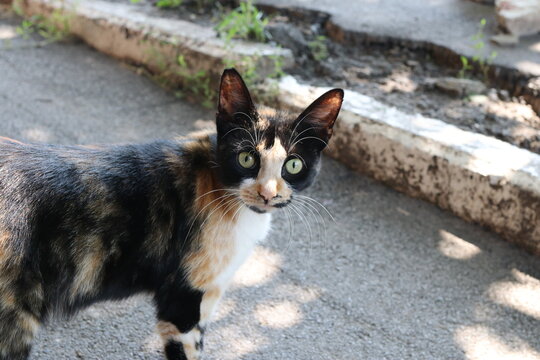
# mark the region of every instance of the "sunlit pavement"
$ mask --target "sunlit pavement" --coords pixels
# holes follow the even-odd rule
[[[320,179],[306,194],[327,208],[334,220],[321,207],[312,202],[298,201],[274,218],[274,230],[267,242],[258,247],[253,257],[241,270],[220,307],[206,340],[206,359],[491,359],[540,359],[540,288],[538,260],[487,232],[429,204],[408,198],[369,179],[352,173],[335,161],[326,159]],[[194,120],[211,120],[212,112],[174,98],[148,80],[138,76],[124,66],[80,44],[56,44],[38,48],[31,40],[14,39],[13,22],[0,19],[0,42],[5,41],[0,51],[0,135],[26,141],[78,144],[141,141],[157,138],[169,138],[193,129]],[[40,333],[31,359],[49,360],[79,359],[161,359],[159,339],[154,335],[154,311],[148,298],[137,297],[123,302],[101,304],[90,308],[69,321],[50,324]]]

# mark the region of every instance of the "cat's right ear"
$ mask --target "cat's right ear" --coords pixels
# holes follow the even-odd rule
[[[248,121],[252,121],[254,109],[255,109],[250,95],[246,85],[238,72],[233,68],[224,70],[221,79],[219,94],[218,111],[217,117],[218,121],[218,128],[220,121],[226,121],[236,123],[247,123]]]

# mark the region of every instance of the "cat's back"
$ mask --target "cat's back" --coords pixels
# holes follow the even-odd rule
[[[165,152],[175,152],[176,150],[172,144],[164,141],[137,145],[103,145],[73,146],[38,144],[29,144],[6,138],[0,137],[0,183],[38,188],[47,187],[49,192],[56,188],[62,188],[66,189],[71,187],[75,190],[80,189],[85,182],[95,178],[105,182],[122,181],[127,182],[131,176],[134,182],[143,182],[146,176],[154,175],[155,171],[144,171],[161,167],[166,160]]]
[[[101,211],[105,204],[117,204],[122,208],[126,208],[145,205],[151,190],[160,187],[165,183],[172,183],[170,172],[167,168],[167,153],[174,153],[174,146],[165,142],[158,142],[139,145],[69,146],[38,144],[27,144],[7,138],[0,138],[0,224],[29,222],[44,217],[50,222],[56,217],[61,217],[66,224],[70,218],[76,219],[91,211]]]

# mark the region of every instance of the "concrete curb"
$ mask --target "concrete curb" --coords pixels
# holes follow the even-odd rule
[[[272,47],[265,44],[238,41],[234,41],[229,44],[218,38],[214,30],[186,21],[149,16],[130,4],[114,3],[97,0],[24,0],[19,3],[27,16],[38,15],[49,16],[58,11],[68,19],[71,33],[82,39],[97,50],[125,61],[144,65],[156,73],[169,72],[173,77],[178,66],[178,56],[183,54],[190,72],[205,71],[209,78],[215,78],[223,68],[225,59],[239,63],[246,57],[253,57],[257,59],[256,66],[263,77],[274,71],[274,57],[281,57],[284,70],[294,65],[294,60],[290,50]]]
[[[407,114],[353,91],[346,91],[345,100],[328,153],[331,157],[344,162],[355,170],[369,175],[409,195],[427,200],[453,212],[464,219],[478,223],[498,233],[508,240],[523,246],[533,253],[540,254],[540,156],[497,139],[466,131],[438,120]],[[280,82],[280,101],[282,106],[297,110],[303,109],[313,99],[328,89],[302,85],[289,75]]]
[[[522,246],[534,253],[540,253],[540,156],[496,139],[462,130],[437,120],[406,114],[355,92],[347,91],[344,105],[328,154],[356,170],[369,175],[409,195],[430,201],[469,221],[474,221],[500,234],[506,239]],[[139,63],[159,71],[165,69],[147,51],[157,51],[170,64],[175,62],[178,54],[183,54],[190,65],[217,74],[223,69],[222,59],[229,51],[212,31],[187,22],[147,17],[126,5],[106,3],[96,0],[92,2],[66,0],[64,4],[71,4],[71,31],[99,50],[118,58]],[[279,105],[296,110],[303,108],[325,89],[302,85],[289,75],[279,82]],[[244,55],[263,54],[260,59],[277,54],[293,62],[290,52],[252,43],[240,43],[234,49],[233,56],[240,58]],[[27,14],[49,14],[56,9],[68,10],[55,0],[24,0],[24,9]],[[258,65],[264,69],[264,61]],[[275,102],[267,102],[272,106],[276,106]]]

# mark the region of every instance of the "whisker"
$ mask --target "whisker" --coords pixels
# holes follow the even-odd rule
[[[252,122],[250,123],[255,123],[255,122],[252,117],[248,114],[244,112],[235,112],[233,115],[233,116],[237,114],[244,115]]]
[[[304,133],[312,129],[314,129],[317,127],[310,127],[297,134],[292,141],[293,144],[298,138],[299,137]]]
[[[302,161],[304,165],[305,167],[306,165],[306,169],[308,168],[307,164],[302,156],[294,152],[295,153],[291,153],[290,155],[294,155],[302,160]]]
[[[298,122],[295,126],[292,132],[291,133],[291,137],[295,132],[298,127],[302,121],[306,119],[307,117],[313,113],[313,111],[311,111],[308,113],[303,117]],[[291,141],[290,142],[289,140],[288,145],[290,145]],[[287,146],[290,148],[291,148],[291,146]]]
[[[311,201],[317,204],[318,205],[329,215],[332,220],[332,221],[336,222],[336,220],[326,207],[323,204],[316,200],[308,196],[296,194],[295,196],[306,200]]]
[[[296,144],[304,140],[309,139],[314,139],[320,141],[326,145],[324,146],[328,146],[328,143],[325,141],[317,137],[313,136],[308,136],[300,139],[293,143],[294,144],[290,146],[290,148],[294,147]]]
[[[201,225],[200,224],[199,230],[202,230],[207,222],[212,216],[215,212],[219,210],[223,207],[225,207],[232,202],[233,202],[238,199],[235,198],[230,198],[221,203],[207,215],[205,219]]]
[[[313,243],[313,235],[311,229],[311,227],[309,227],[309,222],[305,216],[302,212],[298,207],[297,209],[296,204],[290,204],[292,211],[293,209],[296,213],[301,219],[308,232],[309,238],[309,255],[310,259],[312,257]]]
[[[241,191],[237,189],[219,188],[221,189],[215,189],[207,192],[201,195],[192,201],[194,202],[198,201],[198,200],[207,195],[218,191],[226,191],[234,193],[238,193]]]
[[[237,144],[237,146],[241,151],[244,148],[243,143],[248,142],[249,144],[250,145],[246,148],[253,150],[255,152],[257,151],[255,147],[254,147],[252,143],[249,139],[245,139],[241,141]]]
[[[309,239],[311,240],[313,239],[313,235],[307,219],[300,209],[295,206],[295,204],[291,203],[289,205],[294,212],[300,217],[309,235]]]
[[[326,245],[327,238],[327,231],[326,224],[321,214],[316,207],[311,204],[304,199],[297,199],[297,204],[302,206],[312,215],[314,220],[316,223],[318,229],[317,233],[319,237]]]
[[[229,203],[232,206],[227,206],[225,210],[218,221],[218,223],[221,223],[225,215],[237,205],[241,205],[242,203],[242,201],[240,199],[236,198],[234,198],[231,204],[230,200]],[[232,218],[233,220],[235,216],[235,213]]]
[[[292,232],[293,228],[292,223],[292,217],[291,210],[286,207],[287,208],[285,208],[289,226],[289,236],[287,242],[287,247],[290,247],[290,245],[292,242]]]
[[[255,135],[254,144],[256,146],[260,139],[257,138],[257,133],[258,135],[257,129],[255,125],[256,123],[252,117],[248,114],[244,112],[235,112],[233,115],[233,116],[237,114],[243,115],[247,117],[250,121],[250,122],[253,127]],[[251,133],[250,134],[251,136]]]
[[[192,229],[197,219],[202,213],[206,208],[215,202],[229,197],[235,196],[237,194],[231,193],[227,193],[213,200],[207,204],[192,218],[190,226],[186,235],[185,240],[187,240],[188,239]]]
[[[232,219],[235,219],[238,213],[243,207],[244,206],[239,206],[237,210],[235,212],[232,217]],[[243,204],[240,200],[239,203],[240,205],[244,205]]]
[[[250,131],[242,127],[237,127],[230,130],[221,137],[223,138],[227,136],[227,135],[233,131],[238,130],[242,130],[248,133],[251,139],[252,143],[252,144],[255,148],[257,143],[254,138]]]

